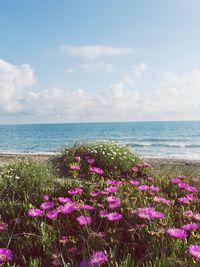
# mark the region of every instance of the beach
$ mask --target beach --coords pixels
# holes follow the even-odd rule
[[[177,159],[169,158],[155,158],[143,157],[143,160],[147,162],[152,163],[151,164],[153,168],[152,174],[157,175],[162,175],[169,176],[174,174],[175,175],[187,175],[195,177],[199,177],[200,175],[200,160]],[[57,155],[60,153],[7,153],[1,153],[0,156],[0,170],[5,165],[12,163],[17,160],[31,160],[48,163],[51,159]]]

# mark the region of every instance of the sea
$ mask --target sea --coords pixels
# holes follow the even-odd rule
[[[75,144],[95,140],[111,140],[127,146],[134,151],[144,157],[167,158],[194,159],[200,159],[200,121],[174,121],[172,122],[136,122],[92,123],[74,123],[52,124],[37,124],[15,125],[0,125],[0,153],[50,153],[59,152]]]

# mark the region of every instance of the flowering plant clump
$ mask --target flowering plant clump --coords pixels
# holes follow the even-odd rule
[[[122,171],[118,172],[113,165],[100,164],[99,155],[104,152],[106,160],[114,155],[108,150],[112,147],[114,153],[121,150],[114,144],[106,151],[107,143],[98,142],[97,148],[91,145],[89,150],[75,150],[71,161],[67,163],[68,168],[66,173],[70,174],[76,172],[77,177],[71,176],[67,179],[59,179],[52,185],[52,176],[49,181],[46,176],[43,181],[37,182],[50,172],[33,164],[20,163],[19,167],[7,167],[0,176],[0,195],[1,199],[0,208],[0,266],[28,266],[122,266],[198,266],[200,259],[200,246],[199,242],[200,234],[200,219],[199,202],[200,194],[196,180],[182,175],[169,178],[146,174],[147,170],[152,168],[150,164],[139,162],[135,165],[131,164],[129,169],[126,173]],[[24,182],[20,181],[16,180],[16,175],[23,177]],[[91,153],[92,149],[96,149],[98,153]],[[80,168],[71,169],[73,165]],[[118,171],[120,165],[117,163]]]

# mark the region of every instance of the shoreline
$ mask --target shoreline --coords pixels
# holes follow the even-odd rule
[[[158,176],[163,175],[167,176],[184,175],[196,177],[200,177],[200,158],[199,160],[195,159],[168,158],[148,157],[143,156],[142,159],[145,161],[149,162],[153,167],[152,175],[156,175]],[[17,160],[34,160],[39,162],[48,163],[50,159],[57,155],[61,155],[61,152],[33,153],[4,153],[0,152],[0,169],[5,165],[12,163]]]

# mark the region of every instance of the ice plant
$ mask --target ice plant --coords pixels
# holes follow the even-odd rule
[[[58,209],[59,212],[66,215],[69,214],[73,213],[75,210],[74,206],[68,203],[68,204],[63,205],[65,206],[59,206]]]
[[[70,198],[66,197],[58,197],[58,200],[61,204],[72,203],[72,200]]]
[[[33,218],[38,217],[42,217],[44,213],[44,211],[40,209],[34,208],[32,210],[31,208],[28,212],[28,216]]]
[[[0,231],[4,231],[8,229],[8,224],[6,223],[1,223],[0,226]]]
[[[71,170],[74,171],[79,171],[80,170],[80,166],[76,164],[72,164],[70,167]]]
[[[188,250],[191,255],[194,256],[195,260],[200,261],[200,246],[198,245],[190,245]]]
[[[171,205],[173,203],[171,201],[161,197],[155,196],[153,199],[154,201],[158,203],[162,203],[167,205]]]
[[[75,188],[71,190],[68,191],[69,196],[70,195],[74,195],[81,194],[83,193],[83,189],[79,187],[78,187],[76,188]]]
[[[130,180],[130,184],[135,187],[139,185],[141,183],[139,181],[135,180]]]
[[[82,209],[92,211],[96,209],[92,206],[88,204],[84,204],[83,206],[82,204]]]
[[[168,229],[166,232],[168,236],[169,235],[171,237],[177,238],[178,239],[182,239],[187,237],[187,232],[185,230],[178,228],[170,228],[172,229]]]
[[[48,201],[49,199],[49,195],[45,194],[42,196],[43,201]]]
[[[101,195],[101,192],[97,191],[91,191],[90,194],[91,197],[96,197]]]
[[[92,223],[92,218],[88,216],[80,216],[76,219],[77,221],[80,225],[88,225]]]
[[[90,259],[91,266],[100,266],[108,261],[108,258],[106,253],[101,251],[99,252],[97,252],[93,253]]]
[[[95,159],[89,159],[87,160],[88,164],[92,164],[91,165],[95,163]]]
[[[149,190],[149,186],[145,185],[141,185],[137,187],[139,191],[148,191]]]
[[[99,212],[99,216],[100,218],[104,218],[107,217],[108,213],[108,211],[106,210],[100,210]]]
[[[0,248],[0,264],[8,261],[12,261],[14,256],[13,257],[13,253],[10,249],[4,248]]]
[[[149,187],[149,191],[152,192],[159,192],[160,190],[160,188],[152,185]]]
[[[141,218],[150,220],[159,219],[164,219],[165,217],[166,216],[162,213],[155,210],[154,208],[150,207],[147,207],[143,208],[139,208],[136,210],[132,212],[135,213]]]
[[[97,167],[90,167],[89,170],[91,173],[99,175],[103,175],[104,172],[101,168]]]
[[[112,196],[108,197],[107,199],[109,206],[109,208],[113,209],[116,208],[120,207],[121,202],[120,198]]]
[[[105,192],[112,193],[116,193],[118,189],[119,188],[112,186],[114,187],[109,187],[104,189]]]
[[[184,217],[193,217],[194,215],[193,211],[189,210],[188,211],[184,211],[183,214]]]
[[[176,178],[173,178],[169,181],[173,184],[177,184],[181,183],[181,180],[175,177]]]
[[[188,223],[190,224],[183,225],[181,228],[186,231],[194,231],[198,229],[200,227],[195,223]]]
[[[50,210],[52,211],[48,211],[46,215],[48,219],[49,218],[51,220],[52,220],[56,219],[59,212],[56,210]]]
[[[106,216],[109,221],[118,221],[122,219],[122,215],[116,212],[112,212],[114,213],[108,213]]]
[[[41,209],[45,210],[54,208],[55,205],[53,201],[48,201],[46,202],[45,202],[40,205],[40,209]]]
[[[80,161],[81,159],[81,157],[79,156],[75,156],[75,158],[73,158],[77,161]]]

